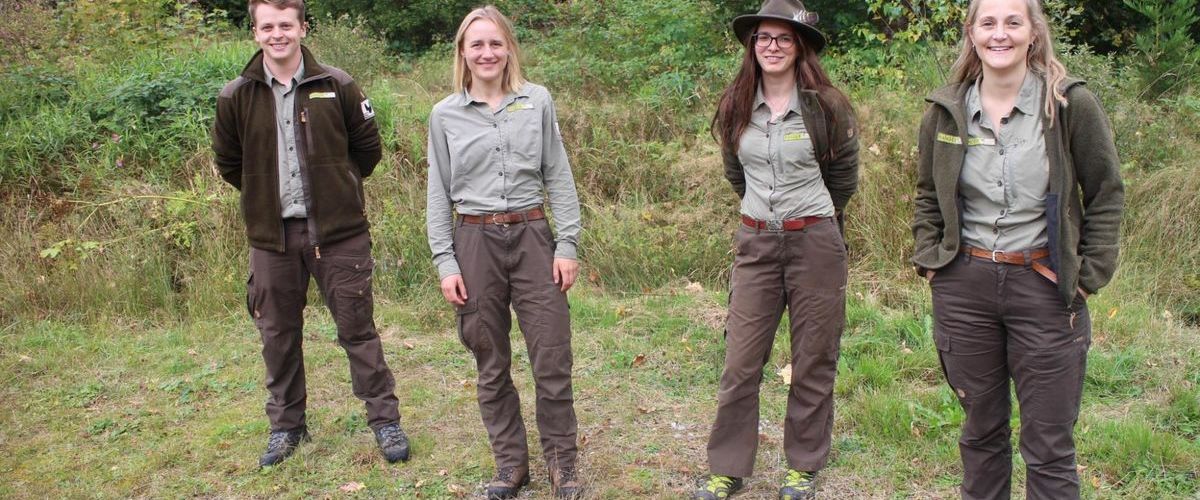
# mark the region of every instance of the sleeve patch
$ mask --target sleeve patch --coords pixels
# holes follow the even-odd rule
[[[361,111],[364,119],[370,119],[374,117],[375,113],[369,100],[370,99],[364,99],[360,104]]]

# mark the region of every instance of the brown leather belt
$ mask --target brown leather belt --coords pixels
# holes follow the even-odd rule
[[[530,221],[544,219],[545,215],[542,209],[539,207],[523,212],[515,212],[475,215],[460,214],[459,216],[464,223],[473,224],[498,224],[496,225],[523,223]]]
[[[990,260],[993,262],[1017,265],[1032,265],[1036,260],[1043,259],[1049,256],[1049,250],[1045,248],[1023,251],[1006,252],[998,251],[991,251],[979,248],[964,245],[961,250],[962,253],[978,258]]]
[[[763,221],[743,215],[741,217],[742,223],[746,226],[756,230],[763,230],[772,232],[789,231],[798,231],[822,221],[830,219],[829,217],[812,216],[795,219]]]

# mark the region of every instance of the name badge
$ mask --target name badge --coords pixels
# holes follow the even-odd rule
[[[512,103],[505,108],[507,112],[511,112],[523,110],[531,110],[535,108],[534,104],[528,103]]]
[[[309,99],[331,99],[336,98],[335,92],[313,92],[309,94]]]
[[[800,141],[809,139],[809,134],[805,132],[792,132],[784,135],[784,141],[787,142]]]
[[[936,141],[950,144],[961,145],[962,141],[961,137],[953,135],[942,133],[938,133],[936,137]]]
[[[967,146],[978,146],[982,145],[987,146],[995,146],[996,142],[994,138],[974,137],[969,137],[967,141]]]

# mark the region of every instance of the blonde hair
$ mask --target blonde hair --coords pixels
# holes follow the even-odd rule
[[[1049,25],[1039,0],[1025,0],[1030,19],[1033,36],[1027,55],[1028,69],[1045,80],[1044,112],[1053,125],[1058,104],[1066,105],[1067,101],[1063,92],[1063,82],[1067,77],[1066,69],[1058,59],[1053,49]],[[982,71],[982,62],[971,41],[971,29],[975,23],[982,0],[972,0],[968,8],[966,21],[963,26],[963,36],[959,55],[951,69],[951,79],[955,82],[971,82],[979,78]]]
[[[460,93],[469,88],[472,82],[472,77],[462,53],[464,48],[465,32],[472,23],[479,20],[487,20],[492,22],[501,32],[508,47],[508,55],[502,78],[502,91],[507,92],[512,92],[520,88],[525,82],[520,67],[520,51],[511,22],[494,5],[486,5],[475,9],[468,13],[459,26],[455,38],[455,54],[453,82],[454,92]]]
[[[305,23],[306,8],[304,0],[248,0],[248,10],[252,28],[256,27],[255,10],[258,5],[269,5],[282,10],[289,8],[294,8],[298,10],[298,16],[301,24]]]

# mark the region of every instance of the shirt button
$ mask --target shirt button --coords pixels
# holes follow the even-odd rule
[[[1005,154],[1005,150],[1002,146],[1002,148],[1000,148],[998,152],[1000,156]]]
[[[293,151],[294,149],[294,147],[293,146],[289,146],[289,151]]]
[[[1003,186],[1003,182],[1001,181],[997,181],[996,185],[999,187],[1001,187]]]
[[[994,235],[995,234],[998,234],[998,228],[996,228],[994,227],[992,231]]]
[[[286,124],[290,125],[292,123],[290,122],[292,121],[288,120],[287,119]]]
[[[498,172],[499,177],[500,176],[503,176],[504,174],[504,172]]]
[[[501,148],[498,145],[495,149],[495,151],[500,151]]]
[[[502,200],[506,200],[506,196],[505,195],[501,195],[500,197]]]
[[[498,124],[496,123],[494,123],[492,124],[493,128],[497,128],[498,126]]]

